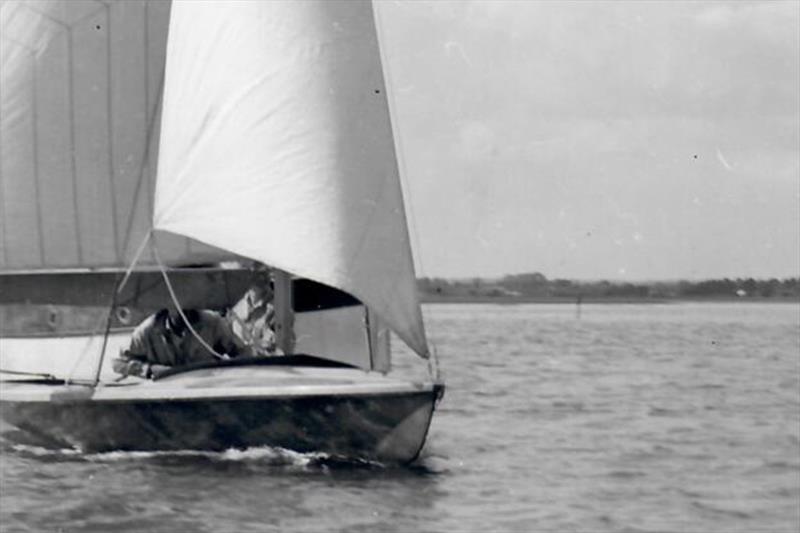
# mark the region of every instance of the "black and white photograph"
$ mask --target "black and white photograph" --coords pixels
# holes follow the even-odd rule
[[[794,533],[800,529],[800,0],[0,0],[0,533],[140,532],[145,533],[470,533]]]

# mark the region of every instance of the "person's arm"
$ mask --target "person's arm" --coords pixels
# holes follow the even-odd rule
[[[150,365],[147,363],[137,359],[126,358],[124,351],[119,358],[115,358],[112,362],[112,366],[115,372],[123,376],[136,376],[144,378],[150,378]]]
[[[277,349],[277,336],[275,330],[276,325],[275,320],[275,309],[273,303],[267,303],[267,305],[264,320],[263,330],[261,333],[263,348],[270,354],[275,354]]]
[[[150,364],[148,355],[149,351],[147,341],[148,333],[152,327],[152,321],[149,318],[133,331],[129,348],[121,352],[119,357],[112,360],[112,369],[123,376],[127,376],[131,375],[147,379],[154,377],[159,372],[169,368],[162,365]]]
[[[127,376],[131,375],[145,378],[149,377],[149,365],[146,361],[146,358],[129,350],[125,350],[121,352],[119,357],[112,360],[112,367],[115,372],[123,376]]]
[[[225,353],[231,357],[244,356],[252,355],[252,351],[233,331],[227,321],[220,317],[216,322],[215,329],[215,341],[214,346],[215,350]]]
[[[112,359],[112,367],[115,372],[124,376],[132,375],[141,376],[142,371],[146,358],[144,347],[142,324],[133,331],[130,346],[125,350],[121,350],[119,357]]]
[[[132,355],[127,351],[123,351],[118,358],[112,359],[112,366],[115,371],[123,376],[127,376],[131,375],[147,379],[158,377],[158,375],[171,368],[170,366],[150,363],[136,355]]]

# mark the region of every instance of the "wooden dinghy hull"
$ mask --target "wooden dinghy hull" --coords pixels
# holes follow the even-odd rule
[[[212,450],[266,446],[279,447],[302,452],[320,452],[334,456],[403,463],[415,460],[424,444],[435,405],[443,390],[440,384],[406,382],[352,368],[323,368],[280,366],[239,366],[218,368],[205,368],[176,374],[156,381],[128,380],[136,382],[102,386],[95,389],[85,386],[40,382],[4,382],[0,391],[0,413],[5,421],[53,446],[76,448],[89,452],[120,450]]]

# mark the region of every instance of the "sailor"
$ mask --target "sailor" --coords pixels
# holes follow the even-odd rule
[[[147,378],[152,378],[172,367],[245,355],[250,355],[250,351],[232,331],[226,320],[216,313],[208,310],[185,310],[183,314],[192,328],[189,328],[180,313],[173,308],[161,310],[143,321],[133,332],[129,348],[112,361],[114,371],[124,376],[131,375]]]
[[[226,317],[234,334],[252,351],[253,355],[264,356],[277,355],[275,327],[275,312],[273,304],[274,292],[274,287],[268,271],[263,267],[255,273],[253,284],[240,300],[227,311]]]

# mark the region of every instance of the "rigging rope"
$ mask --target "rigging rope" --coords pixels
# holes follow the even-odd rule
[[[112,291],[112,296],[110,305],[108,311],[102,345],[93,383],[92,387],[97,387],[100,382],[100,377],[105,356],[111,326],[112,322],[113,312],[116,307],[117,297],[119,293],[118,287],[120,286],[121,275],[117,274],[115,281],[115,290]]]
[[[143,251],[145,247],[151,239],[153,229],[149,229],[146,233],[144,238],[137,250],[129,267],[126,271],[124,277],[119,285],[116,290],[117,293],[121,293],[122,290],[126,284],[131,275],[133,270],[137,264]]]
[[[196,339],[211,355],[220,360],[225,360],[227,357],[215,351],[197,332],[192,326],[185,314],[179,301],[178,300],[170,281],[167,275],[166,270],[162,262],[156,246],[154,240],[150,240],[151,248],[157,264],[164,280],[171,298],[172,302],[188,329]]]
[[[108,318],[108,315],[101,316],[96,325],[91,331],[91,333],[88,337],[83,349],[68,373],[66,380],[67,385],[76,381],[73,377],[83,359],[84,359],[96,337],[103,328],[103,324],[107,322]],[[110,308],[108,312],[110,314],[113,310]],[[102,366],[102,358],[99,364],[99,366]]]
[[[59,379],[51,374],[22,371],[7,370],[0,368],[0,373],[15,375],[35,376],[45,378],[43,379],[58,381]]]
[[[147,243],[150,242],[152,234],[152,228],[146,233],[142,242],[139,246],[129,267],[122,278],[118,275],[115,282],[110,304],[104,320],[105,326],[102,344],[98,361],[95,370],[95,375],[92,384],[93,387],[97,387],[100,383],[100,377],[102,370],[112,322],[112,317],[117,301],[118,296],[122,291],[138,261]],[[67,382],[73,382],[72,377],[78,365],[84,358],[92,341],[94,336],[100,328],[99,324],[93,334],[89,339],[82,353],[73,366],[68,376]]]

